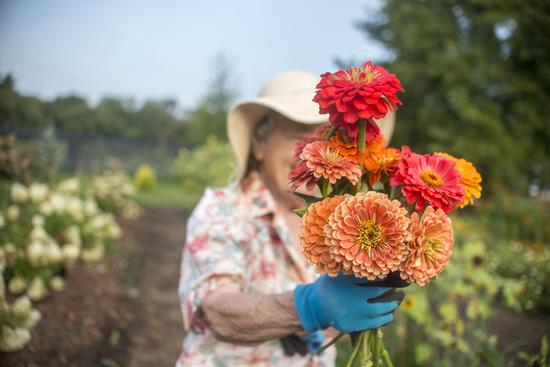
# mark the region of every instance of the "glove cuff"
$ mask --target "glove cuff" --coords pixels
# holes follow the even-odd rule
[[[311,298],[311,284],[304,284],[302,285],[297,285],[294,290],[294,299],[295,309],[303,328],[310,334],[315,332],[320,329],[320,328],[316,321]]]
[[[305,342],[309,352],[313,354],[316,354],[322,346],[324,342],[325,338],[325,337],[322,331],[316,331],[316,332],[309,334],[305,336],[301,336],[300,339],[301,339]]]

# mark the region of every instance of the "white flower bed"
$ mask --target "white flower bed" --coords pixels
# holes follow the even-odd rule
[[[62,291],[65,286],[63,275],[80,259],[87,261],[101,261],[108,246],[121,235],[121,230],[114,217],[113,213],[119,212],[128,217],[135,218],[140,214],[140,208],[131,198],[135,190],[128,176],[120,172],[110,172],[104,175],[94,178],[94,187],[91,193],[83,194],[78,179],[72,178],[64,181],[53,187],[37,182],[28,186],[15,182],[9,188],[7,201],[0,202],[0,351],[14,351],[22,348],[31,340],[31,331],[41,317],[39,312],[32,307],[32,302],[38,301],[47,296],[50,291]]]

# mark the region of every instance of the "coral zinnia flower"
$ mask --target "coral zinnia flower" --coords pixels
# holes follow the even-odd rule
[[[370,172],[369,183],[372,185],[381,179],[381,174],[384,173],[388,177],[394,174],[397,169],[397,165],[401,159],[401,153],[399,149],[393,148],[387,148],[375,154],[371,154],[364,160],[365,168]]]
[[[460,184],[465,188],[465,196],[463,202],[459,205],[460,209],[469,204],[473,204],[474,198],[478,199],[481,195],[482,187],[481,188],[482,177],[471,162],[461,158],[457,158],[445,153],[439,152],[434,154],[440,155],[456,163],[456,168],[460,174]]]
[[[399,265],[407,256],[407,247],[405,243],[411,238],[408,228],[410,222],[406,209],[402,207],[398,201],[388,199],[387,195],[373,191],[365,193],[361,192],[354,196],[348,196],[337,206],[325,227],[326,243],[329,248],[330,253],[337,262],[341,262],[344,271],[353,272],[356,277],[366,277],[371,280],[384,277],[391,272],[398,269]]]
[[[410,230],[413,237],[409,245],[410,256],[399,266],[401,276],[404,280],[413,281],[422,286],[429,282],[445,269],[448,264],[452,254],[452,249],[454,245],[454,237],[452,223],[451,219],[440,209],[434,211],[434,207],[428,206],[421,219],[418,213],[413,213],[411,217],[411,226]]]
[[[460,174],[455,167],[455,163],[441,156],[435,155],[420,155],[412,152],[404,155],[398,165],[398,169],[390,179],[390,186],[396,186],[403,185],[401,191],[405,197],[408,204],[416,203],[415,209],[420,212],[426,207],[426,203],[436,208],[442,208],[447,214],[451,211],[463,201],[465,193],[464,188],[460,184]]]
[[[369,120],[373,118],[382,118],[390,111],[394,111],[401,102],[396,96],[399,91],[403,91],[400,82],[395,75],[390,73],[380,66],[375,66],[368,60],[364,65],[346,70],[341,70],[334,73],[324,73],[317,87],[317,92],[312,100],[320,105],[319,112],[322,114],[329,113],[329,119],[333,125],[341,126],[347,130],[350,136],[355,136],[356,124],[359,118]]]
[[[309,206],[307,211],[303,217],[303,224],[300,236],[303,252],[305,256],[310,262],[316,266],[316,269],[320,274],[327,273],[331,276],[336,276],[341,268],[341,264],[335,261],[330,255],[327,247],[325,241],[324,227],[327,223],[329,217],[337,206],[343,201],[345,197],[340,195],[322,200]]]
[[[294,169],[290,172],[289,177],[291,181],[291,189],[296,190],[302,183],[323,178],[328,180],[331,184],[335,184],[340,178],[345,178],[355,186],[358,182],[362,173],[356,161],[348,159],[341,155],[338,150],[331,147],[328,141],[316,141],[306,145],[300,156],[305,165],[301,163]]]

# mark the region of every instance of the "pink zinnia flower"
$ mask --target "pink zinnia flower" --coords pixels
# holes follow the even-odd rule
[[[337,262],[341,262],[344,271],[351,272],[357,277],[366,277],[371,280],[378,278],[383,278],[392,271],[397,270],[400,264],[407,256],[407,247],[405,243],[411,238],[408,229],[410,221],[405,210],[397,200],[391,200],[384,194],[373,191],[365,193],[361,192],[354,196],[348,196],[337,206],[325,227],[326,243],[332,256]]]
[[[400,266],[401,277],[408,281],[413,281],[422,286],[428,283],[440,273],[441,273],[448,264],[452,254],[452,249],[454,245],[454,237],[451,219],[440,209],[435,210],[430,206],[428,206],[421,219],[418,213],[413,213],[411,217],[411,226],[410,230],[413,237],[409,245],[410,256]]]
[[[296,167],[292,169],[288,176],[290,184],[291,191],[296,191],[300,186],[305,185],[308,191],[312,191],[314,188],[318,180],[307,167],[306,162],[302,161]]]
[[[295,190],[305,182],[308,189],[311,189],[318,180],[323,179],[327,179],[331,184],[335,184],[340,179],[345,178],[354,185],[358,183],[362,173],[356,161],[347,158],[341,155],[338,149],[331,147],[328,141],[317,141],[307,144],[300,155],[301,162],[290,172],[289,179],[291,182],[291,190]]]
[[[420,212],[426,207],[426,203],[436,208],[439,208],[448,213],[463,201],[465,193],[464,187],[460,185],[460,173],[455,167],[455,163],[439,155],[420,155],[412,152],[404,155],[402,161],[398,164],[398,168],[394,175],[390,178],[390,185],[395,186],[403,185],[401,191],[407,200],[407,204],[416,203],[415,209]]]

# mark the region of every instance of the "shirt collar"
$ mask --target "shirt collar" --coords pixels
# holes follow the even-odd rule
[[[242,183],[240,186],[240,191],[245,199],[247,208],[250,210],[250,214],[254,217],[259,217],[275,213],[276,208],[274,199],[269,190],[264,183],[257,172],[252,172]]]

